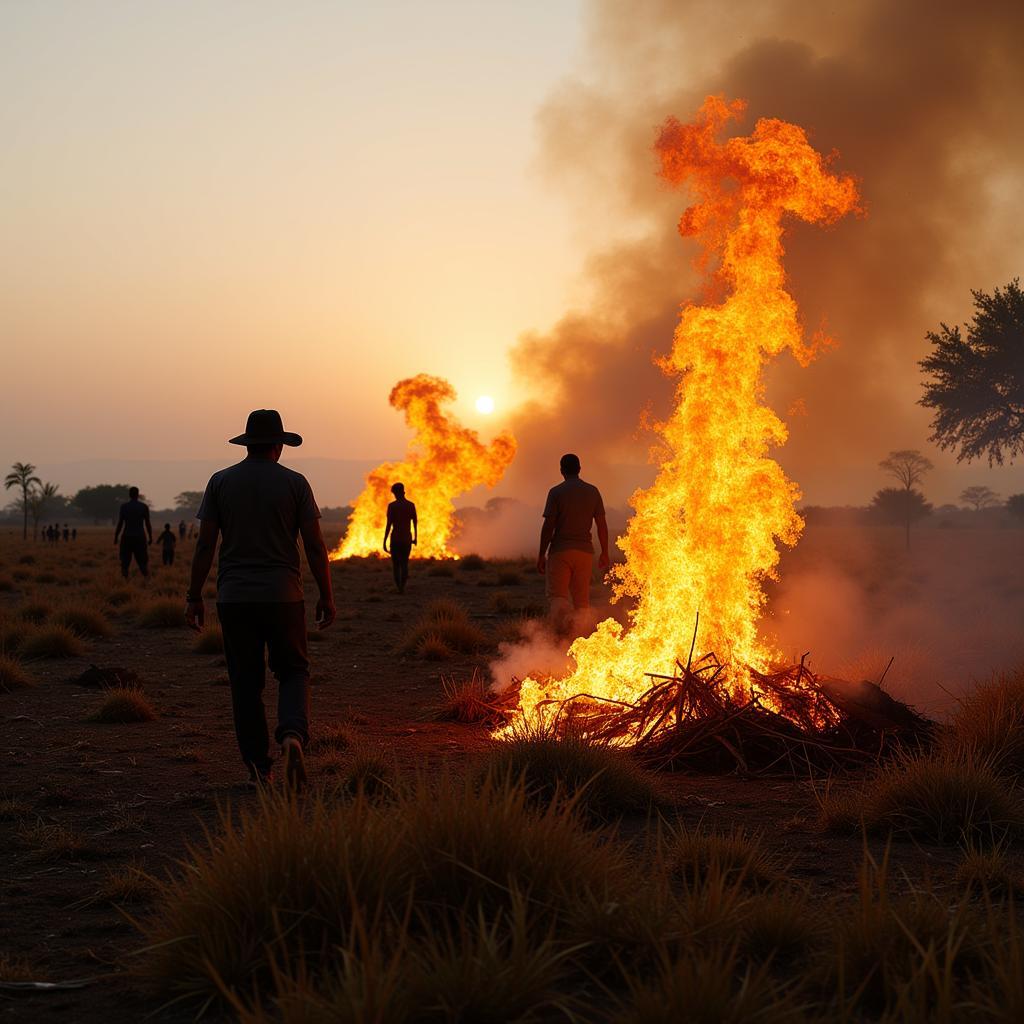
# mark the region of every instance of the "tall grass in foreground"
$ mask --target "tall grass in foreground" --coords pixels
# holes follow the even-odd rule
[[[167,998],[182,998],[195,1009],[216,1005],[244,1024],[328,1022],[515,1021],[570,1019],[593,1021],[900,1021],[1011,1020],[1022,1005],[1024,956],[1013,904],[924,891],[899,893],[882,864],[866,860],[858,895],[813,903],[788,883],[754,838],[665,831],[644,848],[586,826],[565,802],[535,804],[524,785],[491,776],[482,780],[406,783],[387,801],[314,797],[301,804],[268,792],[246,811],[223,813],[220,828],[191,850],[178,878],[157,882],[152,916],[145,917],[141,973]]]

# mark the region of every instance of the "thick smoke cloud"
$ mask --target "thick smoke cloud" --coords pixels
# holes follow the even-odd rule
[[[927,447],[928,413],[917,406],[925,330],[970,316],[970,288],[991,288],[1020,273],[1016,240],[1020,208],[1016,187],[1024,161],[1024,63],[1017,58],[1024,27],[1024,7],[1008,0],[983,0],[973,5],[937,0],[879,0],[841,5],[798,3],[597,0],[590,6],[588,53],[578,75],[555,93],[540,114],[543,168],[577,207],[587,293],[578,308],[547,332],[524,335],[513,352],[514,370],[531,397],[512,423],[521,450],[503,490],[525,498],[549,486],[562,450],[580,451],[586,476],[601,482],[614,503],[654,475],[644,464],[652,438],[638,429],[641,409],[657,417],[671,399],[672,383],[651,364],[651,355],[668,349],[680,303],[697,295],[690,250],[674,229],[687,197],[667,190],[655,177],[651,147],[656,129],[670,113],[687,119],[708,92],[743,98],[750,104],[744,134],[759,116],[780,117],[805,126],[818,150],[839,152],[837,168],[859,177],[868,216],[826,230],[794,226],[787,240],[789,280],[809,331],[826,324],[841,345],[804,370],[786,358],[771,369],[767,397],[783,413],[801,398],[807,413],[790,421],[791,438],[778,457],[812,503],[865,503],[881,484],[876,462],[894,447]],[[937,502],[953,499],[966,482],[990,482],[1005,493],[1024,488],[1020,469],[1009,469],[997,480],[984,467],[954,468],[951,457],[935,456],[938,467],[928,484]]]

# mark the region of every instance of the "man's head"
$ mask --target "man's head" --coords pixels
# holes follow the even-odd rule
[[[245,433],[230,439],[229,443],[247,446],[250,457],[277,460],[280,456],[283,444],[294,448],[302,444],[302,436],[284,430],[280,413],[276,410],[259,409],[250,413],[247,420]]]
[[[404,498],[405,492],[404,484],[400,482],[396,482],[391,486],[391,491],[395,497],[399,499]]]
[[[129,498],[132,500],[137,500],[139,496],[139,489],[133,486],[129,488]]]
[[[246,446],[248,454],[250,458],[274,461],[279,461],[283,452],[283,445],[279,443],[277,444],[252,444]]]
[[[171,530],[171,524],[169,523],[165,523],[165,531],[170,532]]]
[[[560,470],[563,477],[567,478],[579,476],[581,469],[581,464],[577,455],[571,453],[567,453],[560,458]]]

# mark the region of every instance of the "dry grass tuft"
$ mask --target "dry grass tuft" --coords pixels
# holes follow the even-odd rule
[[[456,601],[441,598],[428,605],[423,615],[406,637],[401,648],[404,653],[416,653],[423,657],[431,657],[441,661],[446,647],[449,657],[455,652],[466,654],[475,653],[487,647],[487,639],[482,630],[470,621],[466,609]]]
[[[193,652],[206,655],[223,654],[224,649],[222,628],[218,625],[208,624],[196,638],[192,646]]]
[[[310,754],[319,755],[329,751],[345,751],[351,749],[357,741],[350,728],[342,724],[331,723],[319,728],[310,739],[309,748]]]
[[[34,600],[23,603],[17,610],[17,617],[24,622],[39,625],[49,620],[53,614],[53,606],[46,602]]]
[[[31,806],[25,802],[9,795],[4,794],[0,796],[0,821],[20,821],[29,815],[32,810]]]
[[[0,654],[0,693],[7,693],[30,687],[35,683],[17,660],[5,654]]]
[[[153,721],[157,716],[155,709],[142,692],[137,688],[118,687],[107,691],[105,698],[96,711],[89,717],[89,721],[101,724],[117,724]]]
[[[462,571],[466,571],[475,572],[484,570],[487,564],[483,557],[477,554],[468,554],[461,557],[457,564]]]
[[[25,824],[20,827],[17,834],[19,843],[39,859],[52,860],[88,859],[96,854],[89,846],[85,836],[63,825],[45,823],[40,820],[31,825]]]
[[[956,881],[968,894],[1000,896],[1020,894],[1024,889],[1020,873],[1007,856],[1003,849],[997,847],[988,849],[971,849],[966,852],[957,868]]]
[[[954,752],[960,750],[969,759],[989,761],[998,772],[1014,775],[1024,772],[1024,669],[1014,674],[1000,676],[989,682],[980,684],[962,699],[952,719],[948,742]]]
[[[783,874],[775,857],[766,851],[760,838],[748,836],[741,828],[727,832],[704,832],[679,826],[671,829],[661,838],[660,853],[667,870],[690,887],[709,877],[719,877],[729,884],[745,890],[760,891],[768,889],[781,883]]]
[[[949,753],[935,754],[907,754],[884,766],[863,788],[843,794],[834,801],[827,791],[822,800],[823,817],[834,827],[841,827],[859,819],[868,829],[903,833],[926,842],[972,845],[989,845],[1018,834],[1024,826],[1024,816],[1018,796],[985,762],[967,760]]]
[[[81,637],[103,638],[111,636],[114,631],[109,621],[103,613],[95,608],[84,606],[71,606],[58,610],[54,616],[54,621],[69,628],[77,635]]]
[[[625,753],[605,745],[570,736],[558,739],[542,734],[525,734],[519,737],[495,744],[484,757],[477,769],[477,779],[502,778],[522,781],[531,799],[543,805],[564,802],[569,803],[590,819],[611,820],[626,814],[646,814],[657,804],[656,794],[648,775]]]
[[[154,898],[157,890],[157,882],[139,865],[132,862],[126,865],[109,869],[107,876],[90,902],[99,902],[117,905],[150,903]]]
[[[427,571],[427,576],[438,577],[445,577],[449,578],[454,576],[454,570],[449,562],[441,562],[430,567]]]
[[[431,716],[440,721],[451,721],[468,724],[498,723],[504,718],[494,707],[494,697],[485,679],[475,672],[469,680],[459,681],[441,678],[442,696]]]
[[[504,586],[517,586],[523,584],[523,577],[519,572],[506,570],[499,573],[497,580],[498,584]]]
[[[65,625],[49,625],[36,628],[27,633],[19,648],[19,654],[26,658],[53,658],[76,657],[85,654],[85,648],[80,637]]]
[[[184,602],[167,598],[163,598],[151,601],[140,609],[138,619],[139,625],[148,628],[185,628]]]
[[[26,958],[13,956],[6,953],[0,953],[0,982],[16,984],[42,980],[39,973]]]

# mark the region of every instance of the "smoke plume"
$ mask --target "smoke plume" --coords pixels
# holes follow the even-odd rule
[[[926,329],[970,315],[970,288],[992,288],[1019,273],[1011,199],[1024,157],[1021,95],[1024,69],[1017,47],[1024,31],[1024,7],[1009,0],[984,0],[971,6],[946,0],[870,0],[840,6],[746,0],[724,5],[711,0],[594,0],[589,9],[589,42],[583,66],[549,100],[540,115],[543,169],[576,205],[585,260],[583,301],[551,329],[522,336],[512,355],[515,373],[532,397],[513,420],[521,452],[509,475],[510,492],[525,497],[549,485],[561,451],[579,451],[585,471],[616,502],[654,475],[644,467],[650,437],[638,429],[642,410],[656,417],[666,411],[673,386],[650,361],[668,348],[681,301],[694,297],[693,253],[675,232],[686,198],[667,191],[656,179],[652,147],[655,130],[669,114],[687,118],[710,92],[748,100],[744,134],[760,116],[780,117],[807,128],[816,149],[840,152],[842,168],[858,174],[868,216],[823,232],[795,226],[786,241],[789,282],[810,332],[826,323],[840,345],[806,370],[782,359],[770,374],[769,399],[779,411],[803,408],[778,459],[814,503],[866,502],[880,485],[875,463],[894,447],[926,447],[929,415],[917,405]],[[931,485],[950,496],[961,486],[950,461],[941,457]]]

